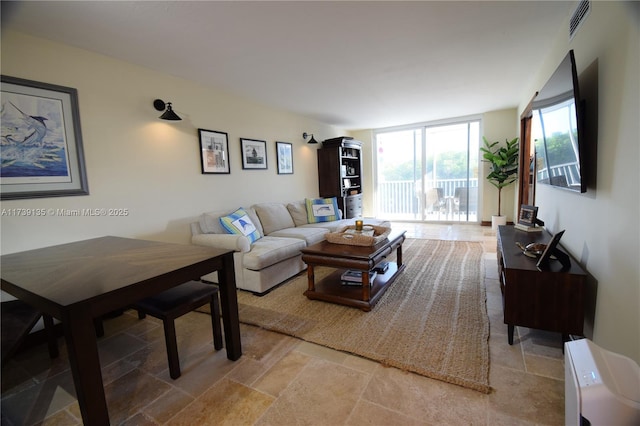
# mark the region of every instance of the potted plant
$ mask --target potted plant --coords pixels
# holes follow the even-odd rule
[[[500,141],[490,142],[483,136],[484,144],[480,149],[483,153],[484,161],[489,162],[491,166],[491,172],[487,175],[487,180],[498,189],[498,214],[492,216],[492,228],[497,230],[497,226],[506,224],[506,216],[501,216],[501,192],[503,188],[508,186],[514,182],[517,178],[519,156],[519,146],[517,137],[510,141],[507,138],[504,145],[496,147]]]

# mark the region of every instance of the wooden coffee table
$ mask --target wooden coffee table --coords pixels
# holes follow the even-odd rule
[[[387,239],[374,246],[359,246],[331,243],[325,240],[301,250],[302,254],[302,260],[307,264],[308,288],[304,293],[309,299],[325,301],[359,308],[365,311],[370,311],[399,274],[405,267],[402,262],[402,244],[405,239],[405,230],[401,231],[392,231]],[[369,272],[396,249],[396,262],[389,262],[389,268],[384,274],[378,273],[371,285],[369,283]],[[362,285],[354,286],[342,285],[341,276],[346,269],[362,270]],[[326,266],[338,269],[316,284],[314,266]]]

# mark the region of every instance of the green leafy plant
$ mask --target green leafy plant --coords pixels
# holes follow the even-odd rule
[[[501,192],[503,188],[513,183],[517,178],[519,156],[519,150],[518,137],[511,140],[505,139],[506,144],[502,146],[496,147],[500,141],[490,142],[483,136],[484,144],[480,149],[483,153],[484,161],[489,162],[491,166],[491,172],[487,175],[487,180],[498,189],[498,216],[501,216]]]

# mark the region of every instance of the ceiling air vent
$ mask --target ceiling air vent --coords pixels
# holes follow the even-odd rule
[[[569,24],[569,37],[570,41],[573,38],[580,26],[584,21],[588,15],[590,11],[590,0],[580,0],[570,19]]]

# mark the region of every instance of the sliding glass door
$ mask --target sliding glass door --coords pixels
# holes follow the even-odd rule
[[[376,161],[377,169],[376,196],[377,212],[387,218],[401,218],[407,220],[419,220],[421,216],[421,204],[420,200],[422,167],[422,148],[423,134],[422,129],[409,129],[376,134]]]
[[[376,216],[397,220],[478,222],[478,202],[479,120],[473,120],[448,124],[428,125],[377,131],[375,140],[376,183]]]

